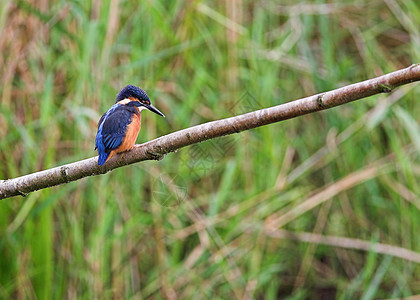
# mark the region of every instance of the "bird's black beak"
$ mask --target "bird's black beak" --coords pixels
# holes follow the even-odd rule
[[[162,113],[156,108],[151,104],[148,104],[142,103],[139,101],[134,101],[134,105],[138,107],[143,107],[163,117],[165,117],[166,116]]]
[[[147,109],[163,117],[165,117],[165,115],[156,108],[151,104],[149,104],[151,105],[143,104]]]

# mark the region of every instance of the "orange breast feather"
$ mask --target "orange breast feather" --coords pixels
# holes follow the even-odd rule
[[[119,153],[130,150],[133,146],[135,143],[139,133],[141,126],[141,117],[140,113],[136,114],[133,114],[131,123],[127,126],[127,129],[126,134],[121,144],[118,148],[111,151],[107,161],[112,157]]]

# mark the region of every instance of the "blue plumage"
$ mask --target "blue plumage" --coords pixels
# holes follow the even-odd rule
[[[152,105],[148,96],[144,90],[132,85],[126,85],[117,95],[116,102],[100,119],[98,123],[98,130],[95,142],[95,151],[97,148],[99,154],[98,165],[104,165],[108,158],[112,157],[117,154],[129,150],[134,144],[140,129],[140,110],[146,109],[164,117],[160,111]],[[134,113],[138,116],[133,117]]]
[[[131,121],[132,116],[136,111],[135,107],[124,105],[119,104],[115,104],[103,115],[98,124],[98,131],[95,142],[96,146],[95,149],[97,149],[99,155],[98,164],[103,165],[106,161],[111,151],[118,148],[121,144],[125,136],[127,128]]]

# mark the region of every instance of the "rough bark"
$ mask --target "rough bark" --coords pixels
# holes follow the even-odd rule
[[[388,93],[399,86],[420,80],[420,64],[416,64],[406,68],[378,77],[333,90],[272,107],[220,120],[210,122],[192,127],[169,134],[140,145],[135,145],[131,151],[122,154],[106,163],[103,167],[97,165],[97,157],[91,158],[54,168],[7,180],[0,180],[0,199],[18,195],[24,196],[33,191],[73,181],[89,176],[103,174],[116,168],[146,160],[160,160],[167,154],[183,147],[218,137],[236,133],[258,127],[333,107],[381,93]]]

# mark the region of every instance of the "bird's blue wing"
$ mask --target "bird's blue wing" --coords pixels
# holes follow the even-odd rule
[[[130,123],[134,112],[126,107],[121,105],[104,118],[103,122],[100,126],[98,133],[100,131],[102,138],[102,142],[105,147],[105,152],[109,152],[117,148],[121,145],[122,141],[125,136],[127,129],[127,127]]]

